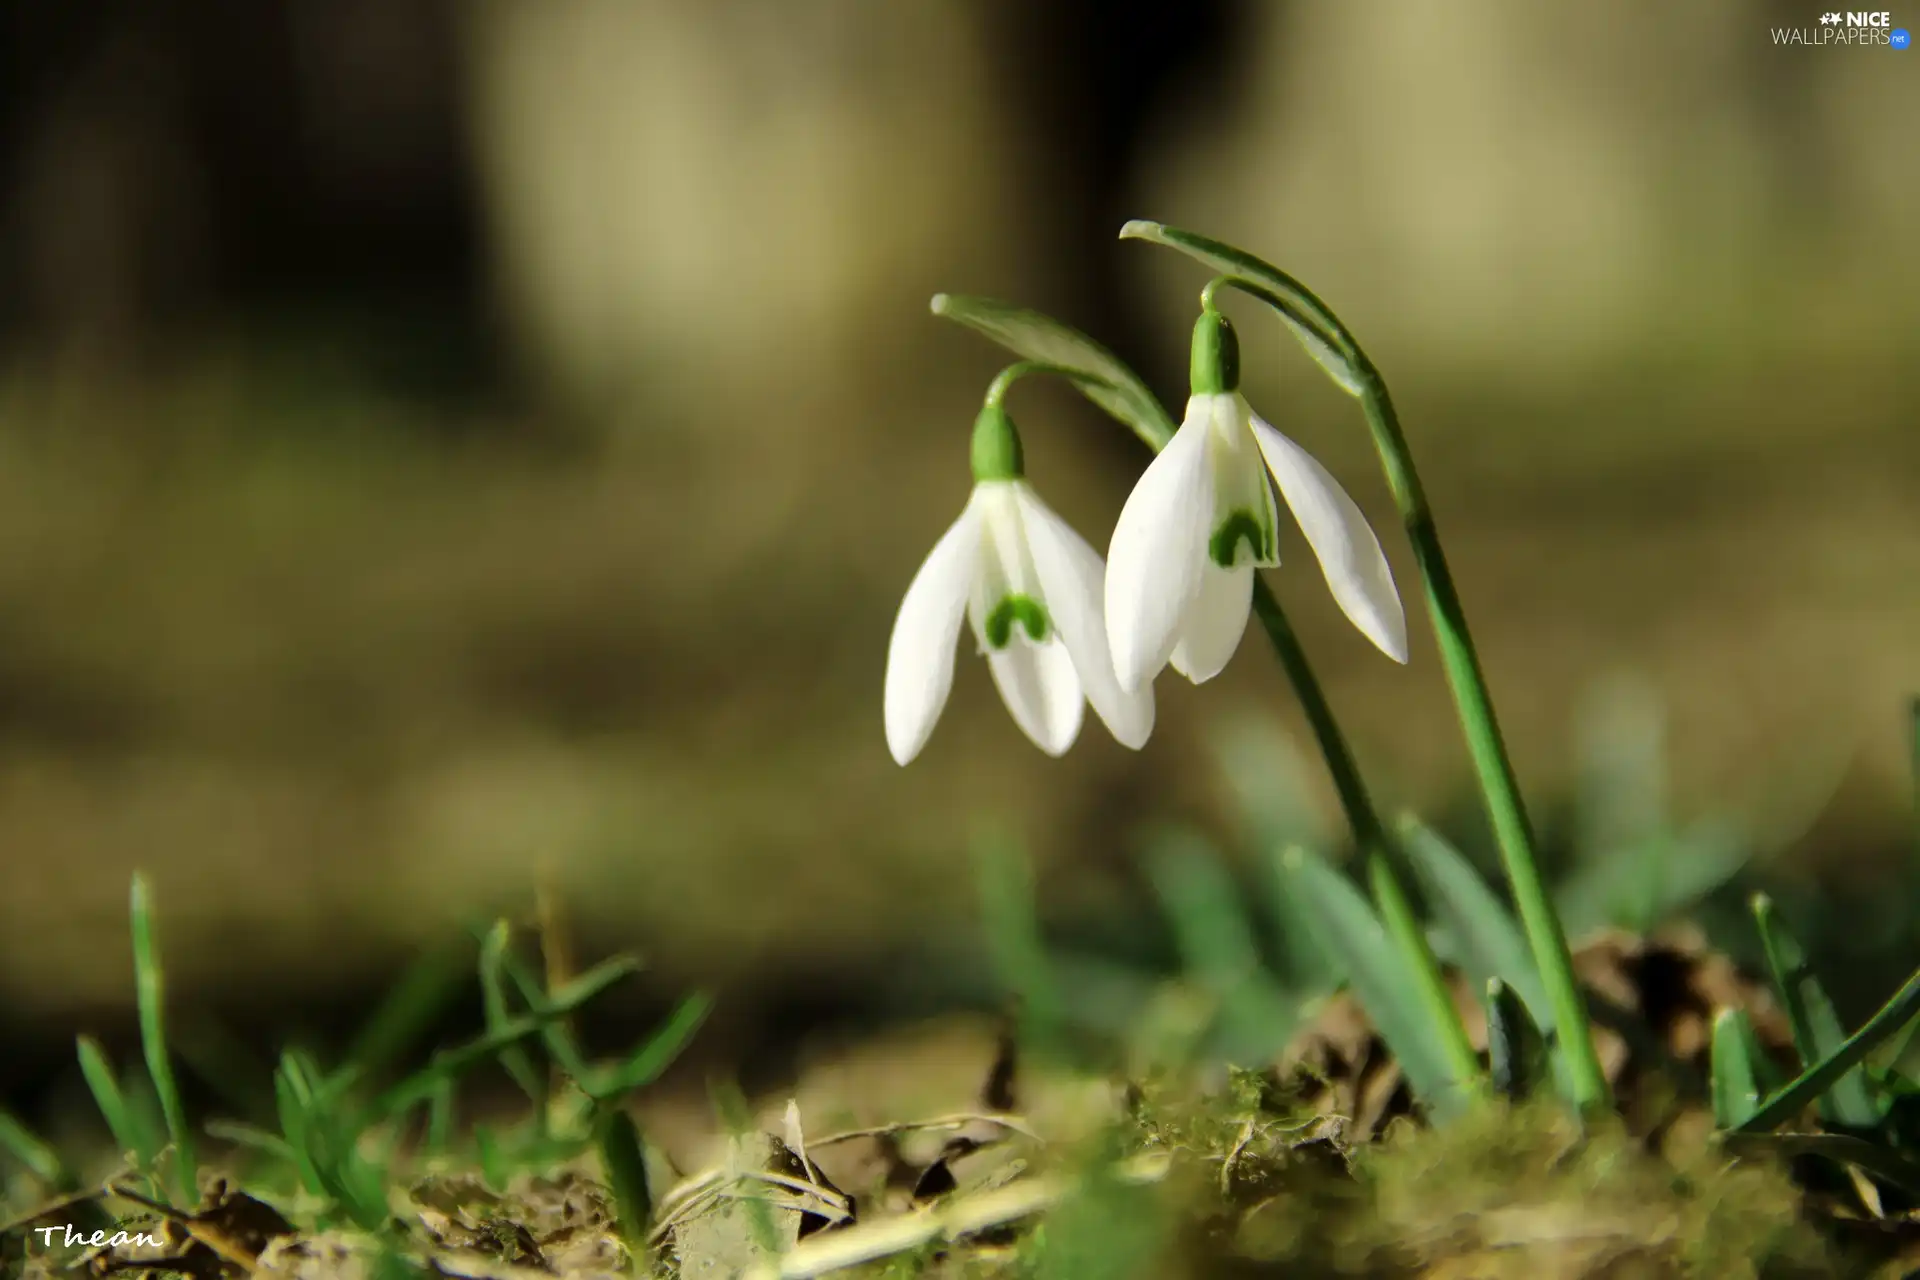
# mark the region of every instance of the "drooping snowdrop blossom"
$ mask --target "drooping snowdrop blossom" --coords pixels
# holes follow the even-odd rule
[[[1021,447],[1012,421],[997,403],[989,402],[977,420],[971,449],[975,485],[963,511],[920,566],[900,605],[890,642],[884,690],[884,722],[890,753],[903,766],[917,756],[932,733],[951,690],[957,640],[963,619],[968,622],[1003,699],[1019,728],[1049,756],[1059,757],[1076,741],[1088,702],[1118,741],[1135,750],[1145,745],[1154,724],[1151,683],[1136,681],[1133,690],[1122,690],[1112,664],[1103,617],[1104,566],[1099,554],[1047,505],[1024,478]]]
[[[1105,620],[1121,688],[1139,688],[1170,663],[1195,684],[1219,674],[1237,649],[1249,618],[1254,570],[1279,564],[1275,487],[1294,514],[1340,608],[1365,636],[1396,662],[1408,661],[1404,613],[1384,553],[1359,508],[1320,463],[1253,412],[1239,388],[1238,340],[1224,315],[1205,309],[1194,330],[1190,400],[1181,426],[1143,474],[1120,514],[1109,548],[1105,585]]]

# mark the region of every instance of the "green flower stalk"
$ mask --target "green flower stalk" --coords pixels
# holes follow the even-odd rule
[[[1343,388],[1360,399],[1373,439],[1416,557],[1445,670],[1525,934],[1547,996],[1553,1034],[1565,1056],[1574,1102],[1585,1111],[1607,1106],[1609,1091],[1593,1047],[1584,1000],[1573,971],[1570,949],[1539,870],[1533,835],[1466,620],[1419,477],[1383,379],[1348,331],[1319,299],[1288,275],[1246,251],[1185,231],[1144,220],[1124,226],[1121,237],[1145,239],[1184,251],[1222,275],[1202,295],[1206,306],[1221,285],[1241,290],[1273,306],[1311,354]]]

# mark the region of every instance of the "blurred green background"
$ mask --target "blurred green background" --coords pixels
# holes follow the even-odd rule
[[[1049,904],[1091,910],[1133,876],[1130,834],[1145,819],[1217,819],[1222,789],[1203,741],[1222,716],[1259,707],[1298,727],[1282,678],[1256,635],[1217,683],[1162,682],[1156,739],[1136,757],[1090,726],[1068,759],[1049,762],[1022,739],[969,657],[931,748],[904,772],[888,760],[879,719],[884,649],[899,593],[965,497],[967,427],[1001,354],[926,314],[936,290],[996,294],[1048,309],[1110,343],[1178,407],[1198,277],[1183,260],[1113,237],[1129,216],[1189,225],[1274,258],[1336,306],[1388,376],[1423,471],[1528,792],[1544,803],[1568,785],[1576,709],[1616,672],[1634,672],[1667,706],[1676,806],[1757,807],[1825,778],[1793,856],[1809,869],[1870,884],[1910,830],[1901,699],[1920,684],[1920,417],[1917,413],[1920,53],[1776,46],[1768,28],[1817,22],[1792,3],[1347,5],[1269,0],[522,0],[50,5],[0,4],[0,993],[14,1086],[29,1087],[78,1025],[121,1016],[131,999],[124,907],[130,870],[152,872],[178,999],[238,1010],[259,1027],[376,990],[408,948],[480,910],[523,909],[542,875],[570,902],[584,946],[643,950],[659,992],[712,982],[736,1031],[857,1002],[871,975],[964,946],[976,928],[967,833],[981,820],[1015,831],[1041,861]],[[1411,666],[1388,665],[1340,619],[1297,539],[1275,580],[1389,802],[1456,807],[1468,774],[1408,556],[1357,414],[1262,314],[1245,312],[1250,392],[1265,414],[1324,458],[1379,523],[1415,629]],[[1015,396],[1035,482],[1099,546],[1144,458],[1138,444],[1069,395],[1037,386]]]

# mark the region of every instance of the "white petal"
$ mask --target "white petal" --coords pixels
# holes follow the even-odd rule
[[[1335,601],[1362,633],[1393,660],[1404,664],[1409,656],[1404,612],[1389,567],[1379,543],[1356,504],[1325,468],[1297,444],[1254,414],[1250,422],[1273,477],[1319,561]]]
[[[1120,513],[1110,544],[1105,579],[1104,616],[1120,688],[1132,691],[1153,678],[1165,666],[1174,648],[1183,616],[1197,594],[1212,520],[1212,489],[1207,448],[1208,417],[1191,414],[1143,474]]]
[[[1029,487],[1022,484],[1019,496],[1028,545],[1047,609],[1061,641],[1072,660],[1088,701],[1119,743],[1136,750],[1144,746],[1155,724],[1155,707],[1150,681],[1130,693],[1120,688],[1112,661],[1103,619],[1104,565],[1100,555]]]
[[[1030,739],[1050,756],[1059,757],[1072,745],[1081,727],[1086,703],[1072,660],[1064,645],[1056,638],[1037,646],[1018,638],[1004,649],[988,652],[990,671],[1015,722]]]
[[[931,550],[908,587],[897,615],[889,646],[884,693],[884,721],[889,748],[896,762],[904,766],[916,756],[929,738],[950,693],[957,640],[980,550],[979,519],[971,503]]]
[[[1203,587],[1188,615],[1181,637],[1170,660],[1177,671],[1196,684],[1212,679],[1227,665],[1240,643],[1249,619],[1254,570],[1249,564],[1226,571],[1209,562],[1203,573]]]

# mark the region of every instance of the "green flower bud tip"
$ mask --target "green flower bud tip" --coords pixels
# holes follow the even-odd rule
[[[976,420],[971,445],[971,464],[975,482],[1019,480],[1024,474],[1023,452],[1018,433],[1010,417],[999,404],[990,403],[983,406]]]
[[[1226,394],[1237,390],[1240,383],[1239,343],[1231,324],[1223,314],[1208,308],[1203,311],[1193,330],[1191,358],[1191,392],[1195,395]]]

